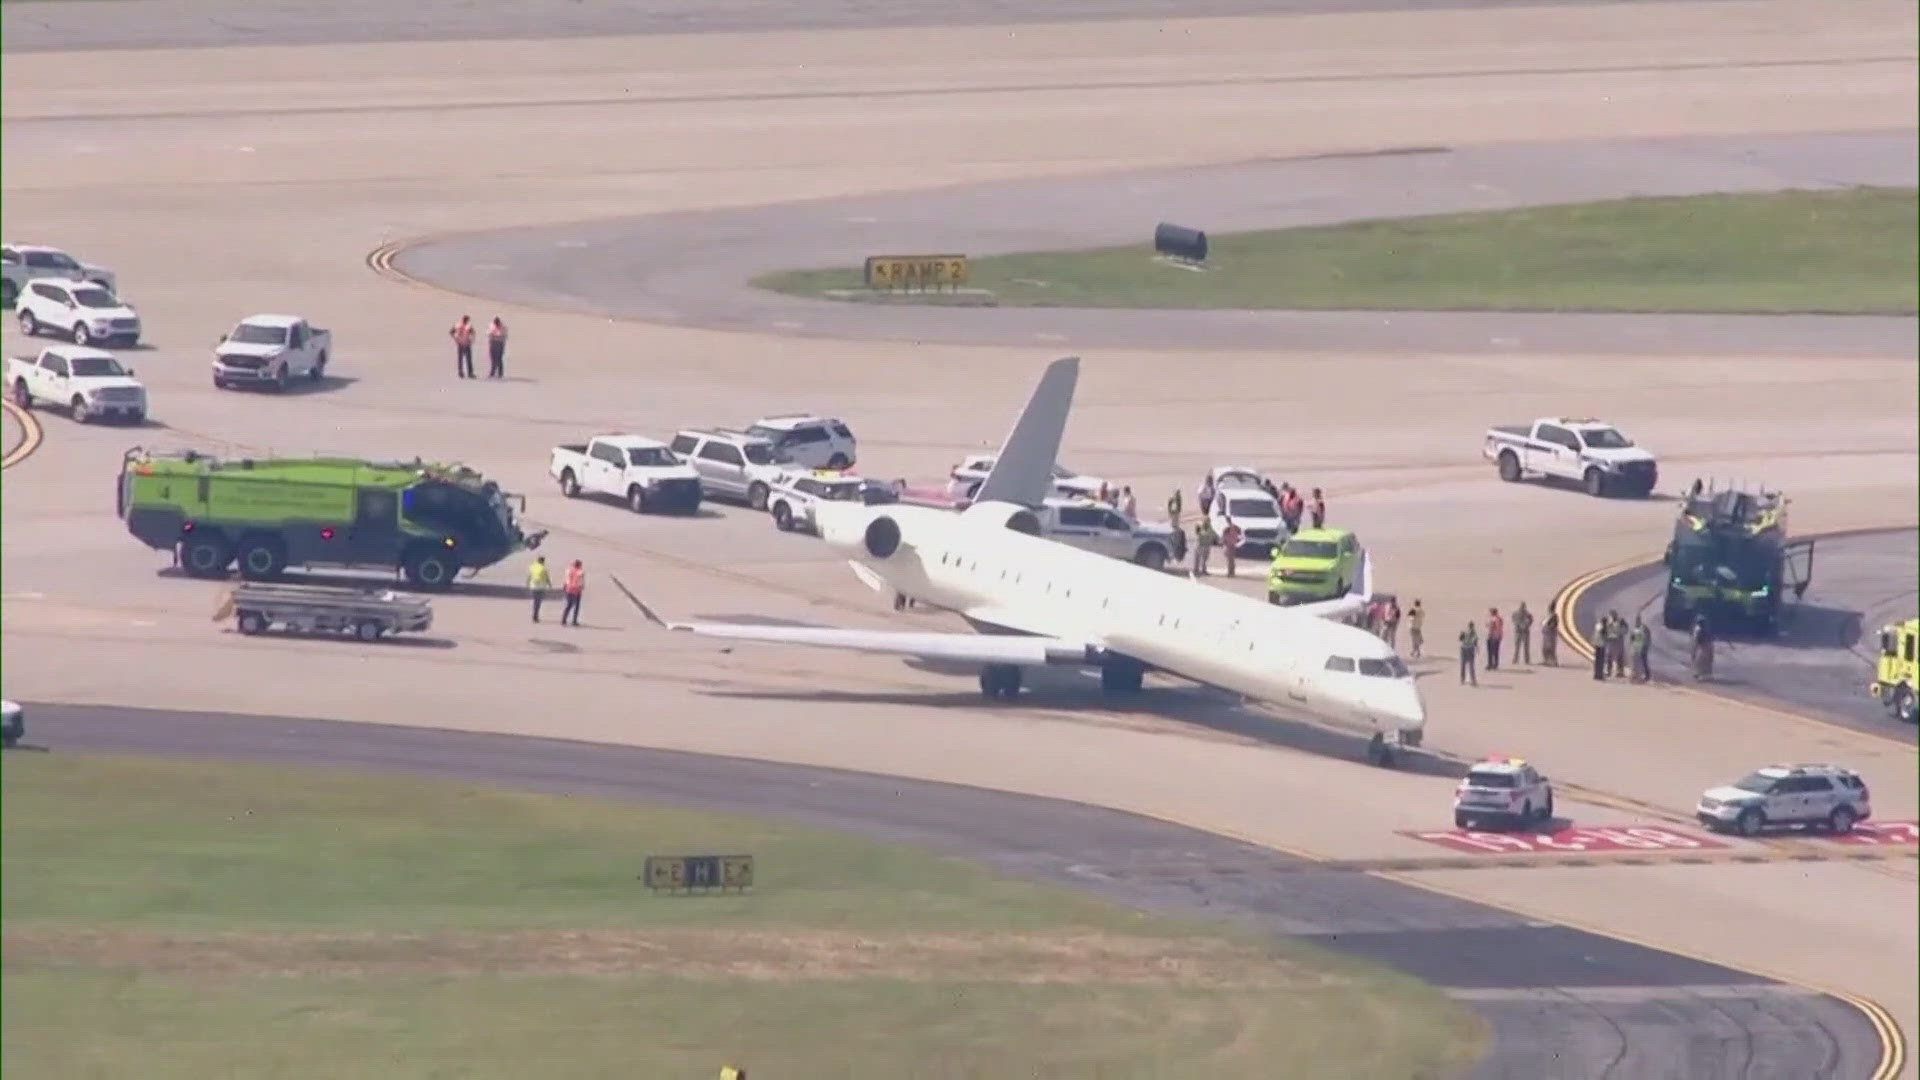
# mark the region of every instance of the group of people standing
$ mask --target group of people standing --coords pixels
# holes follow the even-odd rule
[[[1642,618],[1637,615],[1630,628],[1618,611],[1610,611],[1596,621],[1592,642],[1594,646],[1593,679],[1600,680],[1615,677],[1629,677],[1633,682],[1640,683],[1650,681],[1650,657],[1651,635]]]
[[[579,617],[584,592],[585,576],[582,560],[574,559],[565,573],[563,588],[564,603],[560,621],[562,625],[580,626]],[[539,623],[543,603],[554,585],[545,556],[536,556],[528,569],[528,587],[531,600],[532,622]]]
[[[1244,541],[1244,532],[1221,502],[1221,526],[1215,527],[1211,511],[1218,500],[1226,499],[1226,491],[1216,488],[1212,476],[1204,477],[1196,492],[1196,503],[1199,513],[1190,550],[1193,576],[1209,576],[1212,548],[1221,547],[1229,577],[1237,576],[1238,553]],[[1326,502],[1321,488],[1313,488],[1309,500],[1290,484],[1275,484],[1271,479],[1261,478],[1258,486],[1278,504],[1286,534],[1298,532],[1304,516],[1315,529],[1324,528],[1327,514]],[[1176,487],[1166,503],[1168,522],[1184,535],[1182,520],[1184,508],[1182,492]],[[1131,517],[1132,496],[1130,489],[1122,490]]]
[[[1508,663],[1533,665],[1533,635],[1535,616],[1523,600],[1511,614],[1512,647]],[[1459,682],[1477,686],[1477,668],[1481,654],[1481,633],[1475,622],[1470,620],[1459,634]],[[1499,670],[1510,621],[1497,608],[1489,607],[1487,616],[1484,643],[1485,670]],[[1558,667],[1557,651],[1561,628],[1558,613],[1550,609],[1540,626],[1541,663]]]
[[[460,319],[448,332],[455,346],[457,378],[475,378],[472,349],[477,330],[469,315],[462,315]],[[489,362],[489,378],[504,378],[504,361],[507,339],[507,330],[502,319],[496,315],[491,321],[487,331]]]

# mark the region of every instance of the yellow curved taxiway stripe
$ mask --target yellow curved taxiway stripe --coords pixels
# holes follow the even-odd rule
[[[1576,654],[1590,661],[1594,654],[1594,645],[1573,618],[1578,603],[1585,593],[1601,582],[1622,573],[1659,564],[1659,556],[1646,555],[1615,563],[1581,575],[1563,587],[1551,606],[1559,618],[1563,635]],[[1828,734],[1837,728],[1919,754],[1920,748],[1865,729],[1848,728],[1811,716],[1730,696],[1669,683],[1652,683],[1651,688],[1672,694],[1695,697],[1818,728]],[[1908,525],[1894,525],[1878,528],[1852,529],[1800,538],[1810,540],[1904,530]]]
[[[33,415],[10,400],[0,399],[0,407],[22,427],[23,440],[0,460],[0,469],[10,468],[29,457],[40,445],[43,439],[43,429]]]

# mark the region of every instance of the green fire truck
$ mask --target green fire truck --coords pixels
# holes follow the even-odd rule
[[[1772,637],[1779,630],[1783,593],[1791,589],[1796,601],[1805,595],[1812,573],[1813,541],[1788,541],[1787,500],[1778,492],[1743,488],[1703,489],[1697,483],[1684,502],[1664,559],[1668,573],[1662,619],[1669,629],[1686,629],[1702,615],[1717,632],[1741,629]]]
[[[117,511],[133,536],[154,549],[174,551],[185,571],[195,577],[223,578],[236,563],[243,578],[275,580],[290,566],[397,569],[415,587],[429,591],[447,589],[460,571],[478,571],[520,550],[536,548],[546,533],[522,531],[513,506],[525,502],[464,466],[422,462],[382,462],[330,457],[223,459],[195,451],[153,452],[137,447],[124,453],[117,489]]]
[[[1870,685],[1870,693],[1884,705],[1892,716],[1907,723],[1920,722],[1920,661],[1916,661],[1916,643],[1920,636],[1920,618],[1916,618],[1883,627],[1880,632],[1880,651],[1874,680]]]

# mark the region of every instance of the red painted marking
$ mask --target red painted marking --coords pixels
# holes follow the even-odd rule
[[[1659,826],[1634,825],[1621,827],[1571,827],[1548,833],[1526,832],[1493,832],[1457,830],[1410,831],[1399,834],[1456,850],[1477,854],[1562,853],[1616,851],[1671,851],[1721,849],[1728,845],[1707,837]]]
[[[1920,843],[1920,822],[1910,820],[1872,821],[1858,823],[1850,834],[1829,835],[1811,834],[1816,837],[1837,843],[1866,846],[1912,846]]]

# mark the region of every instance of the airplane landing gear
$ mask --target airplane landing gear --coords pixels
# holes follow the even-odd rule
[[[979,677],[980,690],[987,699],[1012,700],[1018,695],[1022,681],[1022,671],[1017,665],[991,664],[982,668]]]
[[[1109,656],[1101,666],[1101,685],[1104,692],[1111,694],[1124,694],[1137,693],[1142,689],[1145,669],[1144,665],[1128,657]]]
[[[1375,733],[1369,741],[1367,748],[1367,759],[1370,764],[1380,767],[1391,767],[1394,762],[1394,752],[1381,733]]]

